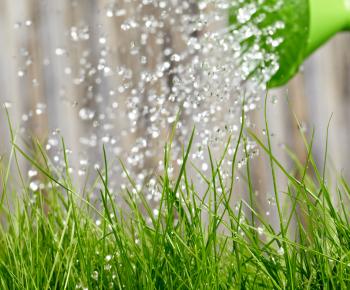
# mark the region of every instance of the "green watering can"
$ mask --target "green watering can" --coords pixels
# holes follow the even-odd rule
[[[306,58],[338,32],[346,30],[350,30],[350,0],[259,0],[260,4],[257,14],[265,13],[265,20],[258,24],[263,28],[279,20],[284,21],[284,29],[278,32],[274,37],[282,36],[283,42],[277,47],[273,48],[269,46],[262,40],[261,45],[267,52],[272,51],[278,55],[280,68],[267,85],[270,87],[277,87],[285,84],[297,73],[300,66]],[[276,6],[278,2],[282,3],[277,10],[270,12],[263,8]],[[233,12],[230,18],[230,23],[235,23],[237,19]],[[251,2],[248,0],[245,3]]]

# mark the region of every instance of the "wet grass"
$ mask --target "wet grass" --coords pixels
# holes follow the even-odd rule
[[[191,165],[188,159],[191,149],[193,134],[183,152],[183,161],[177,177],[170,178],[169,171],[171,160],[171,141],[164,148],[164,171],[159,180],[162,196],[156,209],[145,198],[129,175],[129,188],[119,194],[124,198],[123,206],[116,201],[109,187],[110,180],[108,158],[103,154],[105,167],[97,172],[102,186],[99,191],[102,207],[98,207],[75,191],[68,169],[62,177],[52,170],[40,144],[36,144],[36,154],[30,155],[17,146],[14,133],[12,149],[9,162],[1,166],[1,209],[2,224],[0,231],[0,289],[248,289],[350,289],[350,241],[349,208],[350,187],[342,177],[333,192],[326,183],[325,174],[318,169],[312,155],[312,139],[304,144],[309,153],[306,161],[302,163],[295,159],[295,169],[292,175],[282,165],[272,152],[268,125],[266,121],[266,140],[262,140],[242,124],[236,150],[232,156],[231,183],[225,184],[221,167],[222,159],[214,160],[209,150],[211,173],[209,177],[202,175],[207,188],[204,194],[200,194],[192,182],[188,172]],[[256,140],[262,154],[268,156],[275,194],[278,228],[274,227],[258,212],[251,206],[254,202],[254,192],[250,173],[251,167],[249,159],[246,168],[246,192],[250,202],[242,201],[235,208],[230,201],[236,190],[235,180],[239,147],[243,148],[247,137]],[[39,190],[33,195],[22,178],[22,195],[9,191],[10,173],[10,164],[15,164],[19,154],[24,156],[41,174],[46,183],[51,184],[51,189]],[[276,174],[279,170],[289,181],[284,193],[284,203],[289,205],[288,210],[283,209]],[[69,161],[65,154],[67,169]],[[227,158],[227,149],[223,157]]]

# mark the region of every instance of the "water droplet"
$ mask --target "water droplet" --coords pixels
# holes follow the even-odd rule
[[[126,10],[124,9],[117,9],[116,13],[115,11],[115,16],[119,17],[127,15],[126,14]]]
[[[208,170],[208,164],[207,163],[203,163],[201,169],[203,170],[201,171],[205,171],[204,172]]]
[[[256,13],[257,9],[256,5],[255,3],[251,3],[245,6],[244,6],[238,10],[237,17],[238,22],[242,24],[248,22],[255,13]]]
[[[16,22],[14,25],[15,30],[16,29],[19,29],[22,25],[22,23],[20,22]]]
[[[35,192],[39,190],[39,183],[36,181],[32,181],[31,183],[30,181],[29,187],[31,191]]]
[[[258,226],[257,231],[259,235],[263,235],[264,233],[264,228],[263,227],[259,227]]]
[[[95,111],[92,110],[88,108],[81,108],[79,111],[79,116],[82,120],[86,121],[88,120],[92,120],[95,116]]]
[[[277,250],[278,255],[282,255],[280,256],[284,255],[285,252],[283,247],[279,247],[278,252]]]
[[[24,71],[20,70],[17,72],[18,77],[22,78],[23,76],[24,78],[25,72]]]
[[[28,171],[28,177],[30,178],[34,177],[38,175],[38,172],[35,170],[32,169]]]
[[[106,12],[106,16],[110,18],[114,16],[114,13],[112,9],[108,9]]]
[[[272,206],[276,205],[276,201],[274,197],[268,197],[267,201],[268,203],[268,205]]]
[[[2,105],[3,108],[8,109],[12,108],[12,103],[7,101],[8,102],[4,102]]]
[[[37,103],[35,111],[36,115],[40,115],[44,113],[46,109],[47,105],[46,107],[46,104],[42,103]]]
[[[102,44],[106,44],[107,40],[105,37],[100,37],[99,39],[99,43]]]
[[[181,60],[181,56],[177,54],[173,54],[171,57],[171,61],[175,62],[179,62]]]
[[[93,271],[92,275],[91,273],[91,278],[96,281],[98,280],[99,274],[97,271]]]
[[[64,72],[66,75],[70,75],[72,72],[71,68],[70,67],[66,67],[64,70]]]
[[[66,50],[62,48],[56,48],[55,53],[57,56],[61,56],[65,54],[66,54]]]

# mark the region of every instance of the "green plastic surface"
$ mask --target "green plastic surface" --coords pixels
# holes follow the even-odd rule
[[[288,82],[299,69],[300,63],[302,63],[304,59],[304,52],[306,51],[307,47],[309,31],[309,16],[310,14],[308,2],[307,0],[284,0],[284,3],[281,9],[276,13],[270,15],[275,21],[282,20],[285,24],[285,29],[279,32],[284,39],[284,42],[275,50],[273,52],[278,54],[280,67],[278,71],[270,81],[268,84],[269,87],[278,87]]]
[[[306,55],[307,56],[313,52],[338,32],[350,29],[350,0],[309,0],[310,10],[310,22],[309,20],[310,30],[308,40],[308,44],[307,48]]]
[[[281,71],[285,74],[281,77],[278,72],[272,79],[269,84],[269,87],[277,87],[285,84],[297,73],[298,69],[307,57],[325,43],[333,36],[339,32],[350,29],[350,0],[304,0],[304,4],[300,3],[300,6],[293,11],[289,11],[294,15],[283,15],[286,17],[295,19],[295,15],[299,15],[300,21],[296,23],[297,28],[294,27],[294,30],[287,31],[287,37],[291,36],[298,29],[306,34],[301,37],[301,41],[307,40],[306,45],[302,48],[298,46],[301,49],[298,55],[299,57],[295,59],[295,64],[288,68],[288,61],[285,60],[286,55],[279,51]],[[308,13],[307,24],[308,28],[305,30],[305,9],[307,9]],[[305,8],[305,2],[307,3],[308,8]],[[295,52],[292,53],[294,56]]]
[[[264,0],[255,16],[257,19],[262,13],[266,15],[265,20],[257,24],[258,28],[262,30],[268,26],[278,21],[283,21],[286,27],[276,33],[273,38],[281,37],[284,39],[280,46],[274,48],[266,42],[266,38],[259,38],[259,46],[267,52],[271,52],[277,54],[279,59],[279,69],[267,85],[270,87],[277,87],[286,84],[298,71],[300,66],[306,58],[338,32],[346,30],[350,30],[350,0],[282,0],[283,4],[279,9],[272,12],[270,8],[278,4],[279,0]],[[237,24],[236,11],[232,10],[230,14],[230,24]],[[245,5],[251,1],[247,0],[241,5]],[[239,9],[237,7],[232,9]]]

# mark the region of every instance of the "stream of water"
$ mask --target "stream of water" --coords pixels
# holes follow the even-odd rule
[[[119,0],[108,3],[95,11],[105,19],[103,23],[78,22],[74,25],[66,27],[66,44],[54,48],[53,56],[56,60],[79,59],[75,67],[65,67],[63,73],[71,86],[84,89],[79,98],[64,95],[61,100],[76,108],[77,116],[84,128],[79,139],[78,152],[67,150],[71,155],[76,154],[80,156],[79,163],[68,170],[72,173],[86,178],[88,170],[102,168],[101,153],[104,145],[110,161],[111,187],[118,191],[128,183],[118,159],[123,160],[139,188],[145,185],[148,189],[147,199],[158,201],[160,194],[156,187],[156,178],[163,171],[164,146],[170,135],[172,128],[176,127],[172,150],[173,161],[170,171],[176,173],[182,162],[183,144],[187,144],[193,128],[196,128],[190,161],[204,173],[210,171],[207,149],[208,145],[216,157],[220,156],[230,135],[232,139],[223,167],[229,168],[241,124],[241,109],[244,101],[244,111],[248,114],[247,125],[249,126],[249,113],[259,107],[266,90],[266,83],[278,70],[278,58],[272,51],[282,43],[283,39],[274,37],[275,32],[284,28],[284,23],[277,19],[262,29],[259,24],[281,7],[282,1],[208,0]],[[49,134],[46,145],[47,152],[52,159],[52,165],[62,173],[65,168],[59,128]],[[36,115],[47,114],[45,103],[39,102],[34,111],[22,116],[23,124]],[[28,174],[33,192],[41,187],[36,169],[31,169]],[[248,141],[249,158],[258,154],[255,143]],[[117,26],[117,35],[109,34],[107,26],[112,24]],[[33,25],[30,20],[16,24],[18,29]],[[18,67],[18,78],[25,77],[26,69]],[[85,2],[73,1],[75,9],[84,7]],[[237,165],[244,166],[244,157]],[[85,49],[80,49],[85,43],[89,43]],[[91,61],[91,53],[97,61]],[[226,178],[232,178],[227,170]],[[48,65],[51,59],[45,59]],[[271,48],[266,52],[266,46]]]

